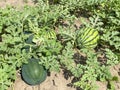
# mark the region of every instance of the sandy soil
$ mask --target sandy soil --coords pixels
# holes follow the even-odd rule
[[[74,88],[76,87],[69,86],[69,85],[73,79],[74,78],[70,77],[67,79],[65,79],[64,74],[64,72],[62,71],[58,73],[54,72],[51,73],[44,82],[39,85],[35,86],[31,86],[25,83],[21,78],[20,74],[17,75],[17,78],[15,82],[12,86],[12,87],[7,90],[81,90],[79,89]],[[119,73],[120,69],[120,64],[117,65],[113,67],[111,67],[111,73],[113,76],[117,76],[118,77],[118,81],[117,82],[113,82],[115,86],[115,90],[120,90],[120,77]],[[107,90],[107,84],[108,83],[104,82],[97,81],[96,83],[99,88],[98,90]]]
[[[26,5],[34,5],[32,1],[30,0],[0,0],[0,7],[4,8],[5,7],[8,5],[11,5],[17,7],[15,6],[20,7]],[[26,1],[28,2],[25,2]]]
[[[67,80],[64,78],[63,73],[63,72],[58,73],[52,72],[50,76],[48,76],[46,80],[42,83],[39,85],[35,86],[31,86],[27,84],[21,79],[20,75],[17,75],[18,78],[17,79],[11,88],[7,89],[10,90],[77,90],[73,87],[69,87],[68,84],[71,82],[72,78],[70,78]]]

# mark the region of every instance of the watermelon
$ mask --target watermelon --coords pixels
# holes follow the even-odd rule
[[[44,38],[49,39],[55,39],[56,38],[56,34],[54,30],[49,30],[45,32],[44,37]]]
[[[47,73],[43,66],[39,64],[37,59],[32,58],[32,59],[29,60],[27,64],[23,64],[22,66],[22,70],[21,71],[23,72],[21,72],[23,80],[28,84],[31,85],[37,85],[41,83],[46,79]]]
[[[97,46],[99,38],[100,37],[98,31],[96,29],[90,28],[87,28],[83,29],[82,33],[79,33],[77,36],[77,44],[79,48],[95,48]]]
[[[49,30],[47,31],[41,33],[43,34],[39,35],[34,35],[33,42],[35,43],[39,43],[39,44],[43,43],[48,40],[51,39],[56,39],[56,34],[54,30]]]

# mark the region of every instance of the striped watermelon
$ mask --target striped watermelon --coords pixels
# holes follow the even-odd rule
[[[95,48],[97,45],[97,43],[99,39],[99,34],[97,30],[92,28],[87,28],[83,29],[84,31],[82,33],[78,34],[77,42],[78,46],[78,47],[83,48]]]
[[[43,32],[42,33],[41,35],[34,35],[33,42],[39,44],[43,43],[43,42],[48,40],[49,39],[56,39],[56,34],[54,30],[51,30]]]
[[[48,30],[50,31],[46,31],[43,36],[44,38],[49,39],[55,39],[56,38],[56,34],[54,30]]]

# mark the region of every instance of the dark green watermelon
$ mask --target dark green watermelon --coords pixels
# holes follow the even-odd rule
[[[47,76],[47,72],[44,68],[43,66],[38,63],[38,60],[34,59],[30,59],[27,64],[23,64],[22,69],[22,74],[21,72],[23,80],[28,84],[31,85],[37,85],[41,83],[45,80]]]

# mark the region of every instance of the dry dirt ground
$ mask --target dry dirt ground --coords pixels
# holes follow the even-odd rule
[[[68,86],[71,82],[72,81],[72,77],[67,79],[64,78],[64,75],[62,71],[59,73],[52,72],[50,76],[48,76],[46,80],[41,84],[36,86],[31,86],[27,84],[22,80],[20,75],[17,75],[17,78],[13,85],[7,90],[79,90],[81,89],[77,89],[73,87]],[[31,0],[0,0],[0,7],[3,8],[7,6],[5,5],[10,5],[20,7],[26,5],[24,4],[30,5],[34,5],[32,1]],[[114,82],[115,86],[115,90],[120,90],[120,64],[118,65],[117,65],[113,67],[111,67],[111,73],[113,76],[117,76],[118,78],[118,82]],[[99,86],[99,90],[107,90],[107,84],[104,82],[97,82],[95,83]],[[27,1],[27,3],[25,2]],[[79,25],[79,22],[78,23]]]
[[[71,82],[72,78],[70,78],[67,80],[65,79],[62,73],[63,72],[59,73],[52,72],[50,76],[48,76],[46,80],[42,83],[41,84],[36,86],[32,86],[28,85],[22,80],[21,79],[20,75],[18,75],[18,77],[16,81],[15,82],[12,87],[15,89],[13,89],[11,88],[7,90],[77,90],[73,87],[68,87],[68,84]]]
[[[71,82],[73,79],[74,78],[70,77],[67,79],[65,79],[64,74],[64,72],[62,71],[58,73],[56,72],[52,72],[47,78],[44,82],[39,85],[35,86],[31,86],[27,84],[22,80],[20,75],[18,73],[17,78],[15,82],[8,90],[79,90],[81,89],[77,89],[73,87],[69,86]],[[120,78],[119,74],[120,64],[117,65],[113,67],[111,67],[111,73],[113,76],[117,76],[119,81],[117,82],[113,82],[115,86],[115,89],[113,90],[120,90]],[[99,88],[98,90],[107,90],[107,83],[103,82],[101,82],[97,81],[96,83]]]
[[[33,2],[30,0],[0,0],[0,7],[4,8],[5,7],[8,5],[16,6],[19,7],[23,6],[27,4],[28,5],[33,5]],[[27,2],[26,3],[26,1],[27,1]]]

